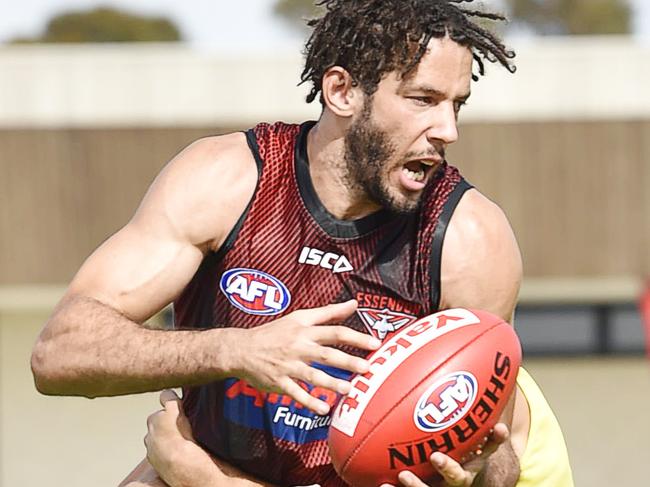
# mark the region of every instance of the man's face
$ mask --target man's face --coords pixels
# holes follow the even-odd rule
[[[458,111],[470,95],[472,56],[470,50],[447,38],[433,39],[415,72],[403,79],[395,72],[384,77],[372,97],[366,99],[362,111],[356,115],[345,137],[345,159],[348,170],[348,183],[351,188],[363,190],[374,201],[383,207],[399,213],[411,213],[418,208],[423,191],[438,166],[444,159],[446,147],[458,139],[457,124]]]

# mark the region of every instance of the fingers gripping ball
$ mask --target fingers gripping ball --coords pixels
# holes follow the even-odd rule
[[[403,329],[369,357],[371,365],[369,373],[353,377],[351,392],[340,401],[334,412],[329,435],[330,454],[336,471],[347,483],[360,487],[375,487],[384,483],[400,484],[396,477],[400,471],[409,470],[422,479],[432,479],[436,474],[429,459],[433,452],[440,451],[461,462],[480,446],[498,420],[515,386],[517,373],[521,360],[521,348],[514,330],[507,322],[487,312],[462,309],[451,309],[428,316]]]

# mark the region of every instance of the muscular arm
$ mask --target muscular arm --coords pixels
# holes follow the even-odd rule
[[[165,168],[154,182],[132,220],[94,252],[82,266],[42,331],[33,349],[32,367],[37,388],[43,393],[94,396],[123,394],[205,382],[216,378],[229,368],[229,330],[187,331],[168,332],[143,328],[141,324],[175,298],[191,278],[208,250],[219,246],[253,194],[256,181],[256,170],[242,134],[199,140],[180,154]]]
[[[462,198],[450,222],[443,245],[441,274],[441,309],[457,307],[468,307],[489,311],[512,323],[522,275],[522,264],[519,249],[510,225],[501,209],[475,190],[470,190]],[[525,400],[517,387],[501,419],[510,429],[510,439],[502,444],[489,458],[485,467],[476,479],[474,485],[505,487],[515,485],[519,475],[519,460],[512,444],[524,445],[527,432],[526,408],[517,408],[518,416],[514,416],[515,402]]]
[[[175,298],[191,279],[206,253],[219,248],[251,199],[257,182],[257,167],[242,133],[225,136],[200,140],[184,151],[163,170],[150,189],[133,219],[89,257],[76,276],[37,340],[32,355],[32,367],[37,387],[42,393],[94,396],[125,394],[206,383],[226,377],[239,377],[261,390],[286,394],[313,411],[326,415],[330,406],[321,399],[313,396],[295,381],[303,381],[341,393],[348,393],[349,382],[332,376],[312,366],[316,362],[353,372],[365,373],[368,369],[367,361],[329,346],[344,345],[370,350],[380,347],[379,340],[338,324],[355,312],[356,305],[353,301],[291,312],[264,325],[248,329],[222,328],[203,331],[166,331],[145,329],[141,324]]]

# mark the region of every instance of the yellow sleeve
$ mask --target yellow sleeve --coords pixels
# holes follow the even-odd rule
[[[517,380],[519,386],[527,400],[530,413],[530,427],[527,445],[520,462],[521,473],[516,487],[573,487],[574,485],[568,454],[564,438],[558,422],[540,389],[525,369],[520,368]]]

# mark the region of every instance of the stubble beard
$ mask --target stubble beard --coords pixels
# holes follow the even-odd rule
[[[363,109],[358,118],[352,122],[344,139],[345,152],[344,159],[347,172],[345,179],[349,189],[354,192],[361,192],[380,206],[394,213],[402,215],[411,215],[419,209],[421,201],[421,197],[411,198],[399,193],[395,188],[391,193],[388,176],[392,162],[397,151],[388,134],[376,125],[372,119],[371,98],[365,101]]]

